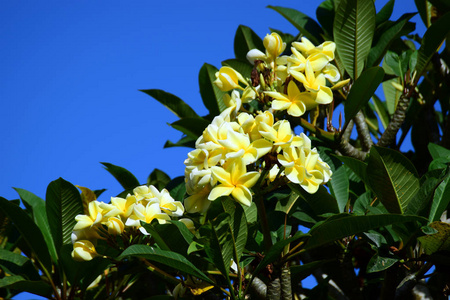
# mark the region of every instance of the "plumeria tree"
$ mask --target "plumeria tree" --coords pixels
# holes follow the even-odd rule
[[[416,25],[410,21],[415,12],[405,14],[397,20],[391,20],[394,0],[377,12],[372,0],[325,0],[317,9],[317,22],[295,9],[271,6],[299,30],[293,35],[273,29],[261,39],[248,27],[239,25],[234,41],[235,58],[224,60],[220,69],[205,63],[199,73],[200,94],[209,114],[202,117],[177,96],[158,89],[142,90],[180,117],[171,126],[184,134],[178,142],[167,141],[164,147],[187,147],[184,176],[172,178],[156,168],[144,184],[124,168],[108,163],[102,164],[125,188],[119,195],[105,195],[104,191],[75,186],[61,178],[50,183],[44,200],[24,189],[16,189],[20,200],[0,199],[0,297],[8,298],[25,291],[53,299],[355,299],[446,299],[450,291],[450,227],[447,216],[450,199],[449,47],[446,40],[450,33],[450,6],[447,0],[415,0],[416,8],[427,29],[423,37],[412,33]],[[311,274],[318,282],[312,289],[301,284]],[[399,150],[411,132],[411,150],[403,153]]]

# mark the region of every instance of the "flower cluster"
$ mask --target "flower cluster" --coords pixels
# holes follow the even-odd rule
[[[73,230],[72,237],[74,244],[74,249],[71,256],[75,259],[83,261],[90,260],[97,255],[94,245],[98,239],[107,239],[108,237],[122,234],[127,228],[138,229],[143,235],[148,235],[147,231],[141,226],[141,222],[150,223],[155,219],[160,223],[164,223],[172,217],[181,217],[184,212],[184,207],[182,203],[174,200],[166,189],[160,191],[152,185],[148,186],[143,185],[135,188],[133,191],[133,195],[129,194],[125,198],[115,197],[111,197],[111,203],[106,203],[95,200],[88,203],[88,214],[77,215],[75,219],[77,222]]]
[[[271,183],[278,178],[285,178],[290,182],[298,184],[309,193],[315,193],[321,184],[325,183],[330,179],[331,171],[328,165],[321,160],[316,149],[311,147],[311,140],[304,134],[296,135],[292,129],[291,123],[277,112],[287,111],[290,116],[299,117],[320,104],[329,104],[334,100],[330,86],[340,80],[338,69],[330,62],[334,59],[335,43],[325,42],[317,47],[305,38],[291,44],[291,56],[280,56],[287,46],[276,32],[264,37],[265,53],[255,49],[249,51],[247,58],[254,66],[251,79],[245,79],[239,72],[228,66],[222,67],[216,74],[216,86],[223,91],[228,92],[223,99],[227,109],[214,119],[196,142],[196,149],[190,152],[186,161],[185,178],[187,192],[190,196],[184,202],[187,212],[205,212],[212,201],[221,196],[231,195],[234,199],[244,205],[249,206],[252,201],[252,193],[250,189],[258,182],[263,170],[269,170],[267,177]],[[252,106],[243,105],[253,101],[257,104]]]

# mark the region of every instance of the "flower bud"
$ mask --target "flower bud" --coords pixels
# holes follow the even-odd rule
[[[277,33],[273,32],[269,35],[267,34],[263,41],[263,43],[266,49],[268,56],[275,58],[279,56],[285,49],[286,45],[287,44],[283,42],[281,37]]]
[[[232,68],[231,67],[223,66],[215,75],[217,79],[214,82],[219,89],[223,91],[229,91],[233,89],[244,89],[239,85],[239,81],[240,81],[245,84],[246,84],[246,82],[242,75]]]
[[[108,233],[112,235],[118,235],[122,233],[124,229],[124,224],[119,218],[115,217],[110,217],[106,223],[106,225],[108,229]]]
[[[93,259],[95,257],[99,255],[96,251],[94,246],[90,241],[86,240],[82,240],[75,242],[73,246],[75,248],[74,249],[71,254],[73,259],[77,261],[89,261]]]

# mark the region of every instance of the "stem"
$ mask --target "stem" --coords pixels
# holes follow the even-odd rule
[[[389,145],[393,142],[395,142],[396,135],[404,121],[406,117],[406,112],[409,105],[411,93],[410,91],[407,95],[402,95],[399,100],[397,106],[396,110],[388,126],[378,141],[377,145],[380,146],[385,147]]]
[[[252,282],[250,286],[249,287],[250,289],[256,297],[256,299],[266,299],[267,290],[267,286],[266,285],[262,280],[257,277],[254,277]]]
[[[354,116],[354,121],[356,125],[357,131],[362,143],[362,147],[364,151],[368,151],[372,147],[373,143],[367,124],[365,120],[365,117],[361,110]]]
[[[286,300],[292,300],[292,295],[291,278],[290,267],[289,269],[288,263],[287,263],[283,265],[281,272],[281,299]]]
[[[62,300],[61,296],[59,293],[57,288],[54,283],[53,279],[51,275],[40,260],[37,258],[38,261],[41,266],[43,272],[48,279],[55,294],[55,298],[58,300]]]
[[[360,160],[364,161],[365,158],[367,154],[367,152],[359,150],[349,143],[350,136],[353,129],[353,124],[355,123],[351,120],[345,130],[342,134],[339,145],[338,144],[338,149],[342,154],[356,158]]]
[[[269,300],[280,300],[281,298],[281,290],[280,279],[281,278],[277,277],[276,278],[270,281],[267,287],[267,295],[266,299]]]
[[[426,262],[417,272],[409,275],[405,277],[402,281],[397,287],[395,291],[395,299],[405,299],[405,298],[409,291],[411,291],[418,282],[418,281],[424,277],[425,273],[429,271],[429,270],[433,265],[434,264],[430,262]]]

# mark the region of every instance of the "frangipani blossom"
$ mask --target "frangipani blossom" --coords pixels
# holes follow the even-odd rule
[[[292,55],[286,60],[290,63],[288,68],[289,72],[292,71],[305,72],[306,62],[309,61],[314,72],[320,72],[323,68],[329,64],[329,61],[326,55],[320,53],[314,54],[316,55],[311,55],[306,58],[299,52],[292,46]]]
[[[235,200],[246,206],[250,206],[252,201],[252,195],[250,189],[257,181],[260,175],[257,171],[247,172],[246,167],[241,161],[228,165],[226,169],[217,166],[211,168],[213,175],[220,183],[220,184],[214,187],[211,191],[208,198],[210,200],[214,200],[222,196],[227,196],[231,194]]]
[[[126,198],[126,199],[118,197],[111,197],[111,204],[103,203],[100,204],[100,207],[103,209],[104,213],[104,217],[106,218],[118,216],[122,216],[126,218],[131,214],[133,210],[133,206],[138,202],[135,196],[130,194],[128,194]]]
[[[161,192],[155,187],[152,185],[150,185],[149,188],[152,192],[154,196],[154,198],[150,200],[156,199],[159,204],[160,208],[162,211],[170,216],[174,216],[178,217],[182,216],[184,212],[184,208],[182,203],[179,201],[175,201],[172,197],[167,189],[162,189]]]
[[[137,227],[143,234],[148,235],[147,231],[142,227],[140,222],[142,221],[146,223],[151,223],[153,219],[157,219],[160,224],[164,224],[167,220],[171,220],[169,216],[161,211],[160,206],[158,202],[149,202],[146,206],[139,204],[135,205],[133,210],[133,214],[128,218],[125,224],[126,226],[130,226]]]
[[[294,81],[290,81],[288,85],[288,95],[276,92],[266,92],[264,93],[275,99],[272,102],[272,109],[281,111],[286,110],[289,115],[296,117],[302,116],[306,111],[317,107],[318,103],[315,102],[310,92],[301,92],[297,86]]]
[[[300,42],[293,42],[292,45],[307,56],[308,56],[320,53],[320,54],[324,54],[328,59],[330,61],[334,59],[334,53],[336,48],[336,44],[334,42],[328,41],[325,42],[316,47],[315,45],[310,42],[307,38],[303,37],[302,37]]]
[[[284,51],[286,47],[286,43],[283,42],[281,37],[278,33],[273,32],[269,35],[268,33],[266,36],[263,40],[263,44],[266,49],[267,56],[274,59],[280,55]]]
[[[332,102],[333,98],[332,92],[330,88],[326,86],[326,79],[323,73],[315,74],[310,62],[307,60],[305,67],[305,74],[292,70],[291,69],[290,73],[293,77],[302,83],[305,88],[306,89],[311,92],[315,95],[315,101],[319,104],[328,104]]]
[[[272,126],[270,126],[265,123],[260,123],[260,134],[265,138],[273,142],[275,146],[284,146],[289,144],[293,140],[294,134],[291,128],[289,121],[285,120],[280,120]]]
[[[81,240],[76,242],[75,242],[73,246],[74,248],[71,254],[72,258],[77,261],[89,261],[91,260],[98,255],[94,246],[91,241],[85,240]]]
[[[239,81],[245,85],[249,85],[248,84],[245,80],[241,74],[232,68],[227,66],[223,66],[215,75],[217,79],[213,82],[220,90],[225,91],[229,91],[234,89],[238,89],[245,90],[239,85]]]
[[[194,213],[198,212],[202,213],[207,211],[211,203],[211,202],[208,198],[212,188],[210,185],[206,185],[200,190],[193,193],[188,197],[184,200],[184,204],[185,208],[188,213]]]
[[[284,171],[287,178],[292,182],[298,184],[306,191],[311,194],[316,192],[321,184],[326,183],[329,179],[331,175],[331,171],[328,165],[320,159],[318,152],[315,148],[311,149],[307,147],[300,147],[292,146],[283,149],[283,154],[278,154],[278,160],[281,165],[285,167]]]
[[[125,226],[121,219],[116,217],[110,217],[106,223],[104,224],[106,225],[108,229],[108,233],[112,235],[117,235],[121,234],[124,230]]]
[[[74,226],[73,230],[76,231],[84,229],[88,227],[91,227],[101,222],[103,218],[102,209],[100,206],[100,202],[96,201],[90,201],[88,207],[89,215],[83,215],[81,214],[76,216],[75,219],[78,223]]]

